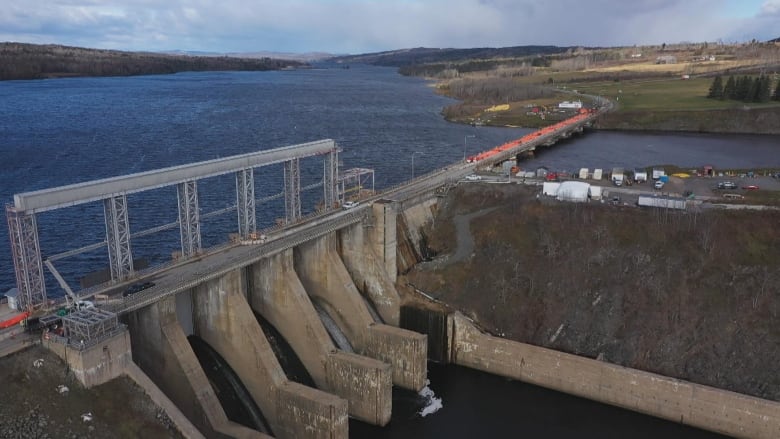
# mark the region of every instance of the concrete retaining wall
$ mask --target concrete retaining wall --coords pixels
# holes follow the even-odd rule
[[[398,272],[406,272],[418,262],[422,261],[422,255],[420,251],[423,236],[421,232],[424,226],[432,222],[434,218],[434,211],[438,200],[434,197],[417,203],[404,203],[397,219],[397,266]]]
[[[486,335],[479,331],[462,315],[454,313],[451,317],[452,348],[451,357],[454,363],[624,408],[700,428],[741,438],[780,438],[780,403],[756,398],[581,357]]]

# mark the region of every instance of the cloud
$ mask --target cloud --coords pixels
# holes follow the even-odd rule
[[[182,49],[232,52],[262,50],[299,51],[320,50],[344,53],[354,53],[414,47],[471,47],[540,44],[605,46],[661,43],[666,42],[769,38],[770,32],[776,32],[768,18],[780,15],[780,0],[765,0],[750,7],[756,12],[748,18],[732,18],[720,11],[728,5],[744,8],[745,0],[637,0],[629,2],[618,0],[560,0],[547,2],[535,0],[309,0],[258,0],[250,2],[239,0],[34,0],[14,2],[0,8],[0,38],[7,40],[55,43],[134,50]]]

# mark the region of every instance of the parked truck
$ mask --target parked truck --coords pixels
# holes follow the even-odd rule
[[[638,168],[634,170],[634,179],[636,183],[642,183],[647,181],[648,179],[648,175],[646,170],[641,168]]]
[[[616,186],[622,186],[624,182],[624,172],[623,168],[615,167],[617,168],[613,168],[611,176],[612,183]]]

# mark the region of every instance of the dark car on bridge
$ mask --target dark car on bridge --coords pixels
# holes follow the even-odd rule
[[[144,290],[156,285],[152,282],[144,282],[142,283],[137,283],[130,286],[122,293],[123,297],[126,297]]]

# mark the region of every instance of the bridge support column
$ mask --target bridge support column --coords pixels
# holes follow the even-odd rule
[[[302,361],[318,387],[348,400],[349,416],[376,425],[385,425],[390,421],[392,401],[391,372],[388,364],[376,360],[337,350],[329,336],[293,268],[293,249],[262,260],[249,268],[249,301],[253,309],[257,311],[281,333]]]
[[[111,276],[112,280],[123,280],[129,277],[133,274],[133,261],[130,242],[130,229],[129,225],[127,200],[126,195],[122,194],[111,198],[104,199],[104,211],[106,226],[106,238],[109,256]]]
[[[245,298],[244,270],[237,269],[195,288],[193,294],[194,329],[196,334],[210,345],[230,364],[269,422],[275,436],[279,438],[316,438],[347,437],[348,422],[347,402],[341,398],[289,381],[286,377],[251,310]]]
[[[255,204],[254,187],[253,168],[237,171],[236,176],[237,202],[238,222],[238,233],[242,238],[247,239],[251,233],[256,232],[256,219]]]
[[[198,198],[197,187],[197,182],[193,180],[181,183],[177,185],[178,204],[178,216],[180,227],[182,257],[186,258],[195,255],[201,248],[201,241]]]
[[[359,354],[371,357],[392,364],[393,384],[419,391],[424,385],[427,373],[427,343],[425,335],[402,329],[374,322],[365,304],[336,251],[336,237],[334,233],[303,244],[295,249],[294,256],[295,268],[308,294],[317,298],[327,305],[333,316]]]
[[[26,214],[17,210],[11,205],[5,207],[9,228],[9,237],[11,244],[17,287],[19,291],[20,309],[32,310],[45,305],[47,300],[42,262],[35,214]]]
[[[185,334],[175,318],[175,298],[168,297],[154,304],[131,313],[127,316],[130,333],[134,361],[174,403],[202,434],[209,438],[268,438],[268,436],[230,421],[227,417],[219,401],[188,342]]]

